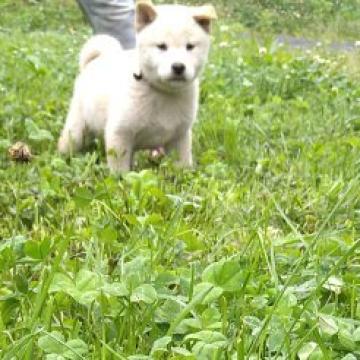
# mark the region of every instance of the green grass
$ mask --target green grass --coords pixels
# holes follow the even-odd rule
[[[214,45],[202,85],[200,116],[194,132],[194,154],[197,164],[195,171],[178,171],[167,158],[158,166],[151,165],[144,155],[138,156],[137,172],[129,173],[122,181],[108,174],[101,142],[91,151],[66,160],[56,153],[56,140],[65,118],[77,67],[77,53],[89,31],[74,3],[45,1],[26,4],[8,1],[0,4],[0,43],[1,55],[0,80],[0,359],[356,359],[360,357],[360,193],[360,136],[360,90],[358,53],[354,53],[352,62],[319,49],[303,54],[276,47],[267,35],[261,43],[267,48],[260,51],[256,40],[238,36],[243,27],[237,13],[220,20],[214,32]],[[7,155],[7,148],[20,139],[31,146],[35,158],[29,163],[13,163]]]
[[[359,37],[360,25],[358,20],[360,15],[360,0],[307,0],[303,1],[283,0],[246,0],[230,1],[222,0],[221,3],[226,5],[230,12],[237,17],[246,26],[251,29],[269,33],[287,33],[325,39],[336,40],[344,38],[348,40],[358,40]]]

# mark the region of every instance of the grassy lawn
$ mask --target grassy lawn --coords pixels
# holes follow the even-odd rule
[[[360,14],[360,0],[299,0],[295,1],[285,0],[242,0],[234,1],[221,0],[222,3],[227,5],[228,10],[242,22],[246,26],[254,30],[259,30],[263,32],[289,33],[291,34],[304,35],[317,38],[321,37],[335,39],[343,38],[359,40],[360,26],[359,20]]]
[[[351,56],[329,53],[319,48],[304,52],[289,51],[272,43],[272,33],[314,34],[325,27],[332,38],[355,40],[359,32],[358,1],[308,1],[298,17],[285,1],[219,1],[222,17],[214,30],[214,42],[209,63],[203,77],[199,119],[194,132],[194,155],[197,165],[194,171],[177,171],[168,158],[158,166],[151,164],[143,153],[137,157],[137,170],[119,179],[108,174],[101,140],[90,151],[66,160],[56,153],[56,141],[65,118],[77,67],[78,50],[90,32],[74,2],[69,0],[21,1],[1,0],[0,8],[0,359],[95,359],[332,359],[355,360],[360,358],[360,82],[359,53],[355,51]],[[29,144],[35,157],[28,163],[14,163],[8,156],[8,146],[20,140]],[[243,30],[258,31],[257,39],[240,35]]]

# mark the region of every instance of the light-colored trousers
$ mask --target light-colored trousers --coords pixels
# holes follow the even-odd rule
[[[119,40],[124,49],[130,49],[135,47],[134,10],[134,0],[77,0],[77,1],[92,27],[95,34],[106,34],[111,35]]]

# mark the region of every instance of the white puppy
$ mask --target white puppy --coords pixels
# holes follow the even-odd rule
[[[68,115],[58,145],[59,152],[68,153],[82,149],[86,135],[100,135],[104,134],[108,165],[112,171],[127,171],[131,168],[134,151],[141,149],[154,149],[162,147],[168,152],[174,149],[178,152],[180,166],[192,166],[191,129],[197,113],[199,88],[198,77],[206,61],[210,44],[209,34],[211,22],[216,16],[214,8],[210,5],[195,7],[172,5],[153,6],[150,2],[139,2],[136,9],[136,26],[138,33],[136,50],[124,51],[115,39],[106,35],[98,35],[90,39],[84,46],[80,55],[80,73],[76,81]]]

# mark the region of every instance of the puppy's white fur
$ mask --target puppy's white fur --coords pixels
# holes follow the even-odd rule
[[[58,143],[58,150],[63,153],[69,153],[82,149],[86,135],[98,136],[104,134],[108,165],[112,171],[127,171],[131,168],[133,155],[136,150],[163,147],[167,153],[174,149],[178,151],[180,166],[192,166],[191,129],[197,113],[199,88],[198,77],[206,61],[210,44],[209,29],[210,23],[216,16],[212,6],[190,7],[175,5],[164,5],[155,7],[150,3],[141,3],[137,5],[136,24],[138,35],[138,46],[136,50],[124,51],[116,40],[106,35],[98,35],[90,39],[84,46],[80,54],[80,73],[76,81],[67,119]]]

